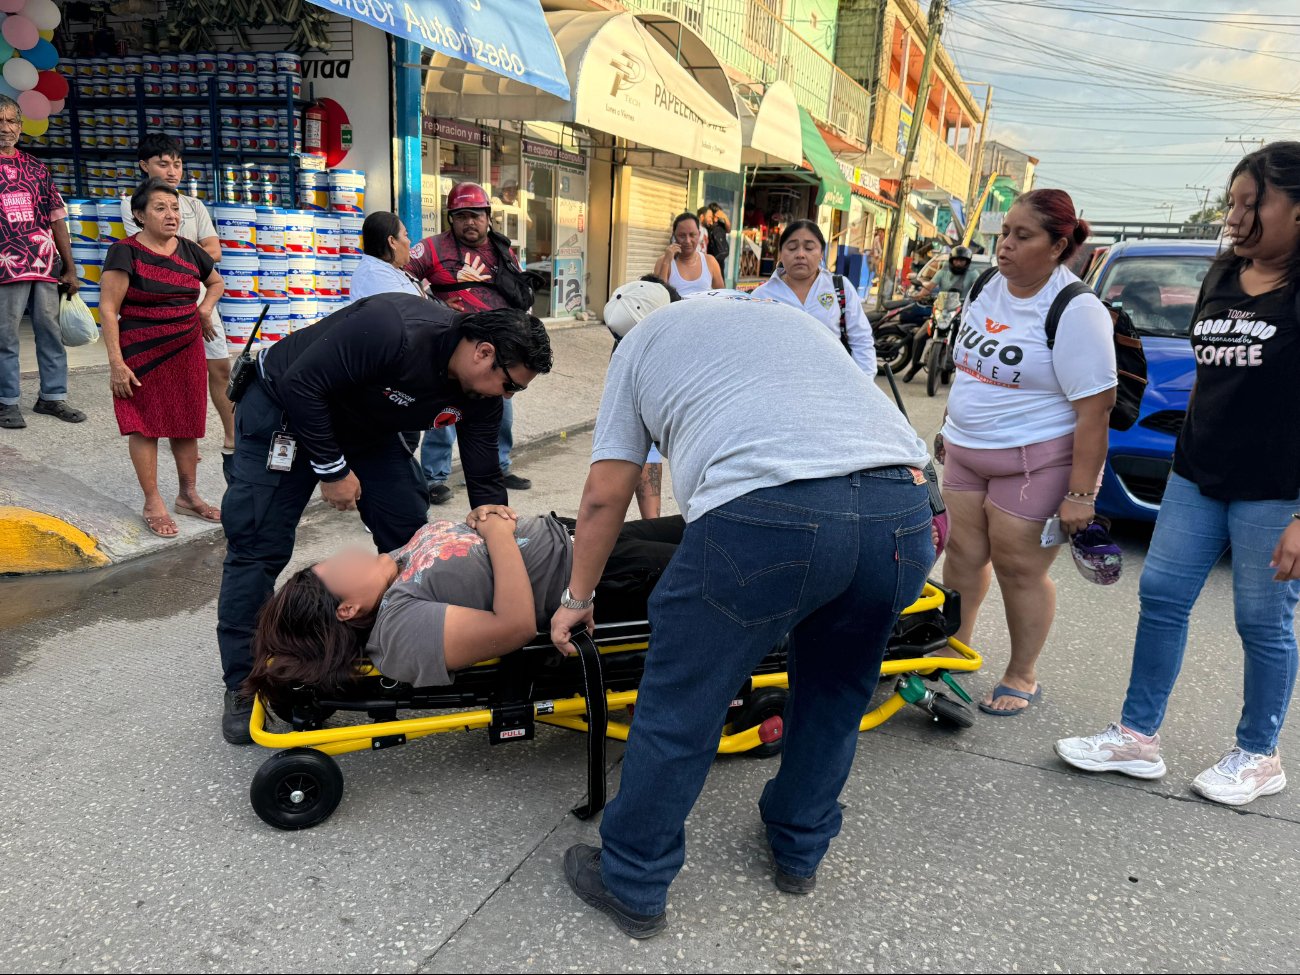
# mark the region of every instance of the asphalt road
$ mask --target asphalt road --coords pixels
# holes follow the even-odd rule
[[[226,746],[219,737],[220,685],[213,633],[221,549],[209,540],[85,576],[0,582],[0,738],[5,744],[0,814],[0,969],[7,971],[805,971],[1293,971],[1300,940],[1295,929],[1300,852],[1300,793],[1293,789],[1236,812],[1196,799],[1187,783],[1230,745],[1240,703],[1241,651],[1234,631],[1228,566],[1216,569],[1196,610],[1187,662],[1164,729],[1169,775],[1161,782],[1083,776],[1059,764],[1050,745],[1060,735],[1095,732],[1116,717],[1128,671],[1144,535],[1125,532],[1125,578],[1107,590],[1087,584],[1066,562],[1058,562],[1059,614],[1042,666],[1044,700],[1017,719],[982,718],[968,731],[948,733],[911,708],[863,738],[845,795],[846,819],[809,898],[781,896],[771,884],[755,802],[776,760],[720,758],[690,821],[688,861],[671,894],[669,932],[646,943],[632,942],[572,897],[559,872],[564,848],[597,832],[567,813],[585,792],[583,739],[569,732],[541,727],[534,742],[490,748],[484,733],[443,735],[379,753],[342,756],[347,793],[333,818],[312,830],[289,834],[266,827],[248,806],[248,784],[268,751]],[[590,442],[582,436],[522,455],[518,467],[539,486],[515,501],[525,512],[574,512]],[[365,537],[353,515],[319,511],[301,531],[295,566]],[[965,683],[976,694],[992,684],[1006,655],[1006,632],[995,590],[975,639],[989,663]],[[937,425],[942,402],[905,388],[918,430],[927,438]],[[1296,743],[1295,721],[1282,736],[1284,756]],[[617,786],[619,747],[612,746],[611,793]]]

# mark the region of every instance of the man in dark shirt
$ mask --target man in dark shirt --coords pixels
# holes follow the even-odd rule
[[[222,732],[229,743],[247,743],[250,703],[236,691],[251,669],[251,641],[257,613],[292,554],[297,523],[318,482],[324,499],[338,510],[358,509],[381,552],[401,547],[427,519],[427,500],[421,478],[399,432],[456,425],[462,429],[462,456],[471,505],[504,504],[507,498],[497,457],[497,435],[503,403],[552,367],[550,342],[540,321],[521,310],[501,309],[465,315],[413,295],[394,293],[368,297],[283,340],[259,357],[258,379],[247,389],[236,410],[237,443],[221,513],[228,544],[218,610],[218,638],[227,690]]]

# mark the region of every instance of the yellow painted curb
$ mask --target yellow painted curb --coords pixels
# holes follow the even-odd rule
[[[92,568],[109,564],[109,558],[99,550],[96,539],[61,519],[25,508],[0,506],[0,573],[37,573]]]

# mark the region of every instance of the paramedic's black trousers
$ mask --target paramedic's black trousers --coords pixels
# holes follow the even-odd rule
[[[282,429],[282,410],[268,397],[259,380],[253,382],[236,408],[236,451],[230,467],[229,486],[220,505],[227,544],[219,602],[217,632],[226,688],[235,690],[252,669],[251,641],[258,610],[272,592],[276,580],[292,556],[299,519],[319,482],[300,446],[291,471],[279,474],[265,469],[272,435]],[[395,432],[376,437],[376,446],[362,454],[347,453],[348,463],[362,484],[359,512],[381,553],[402,547],[427,520],[427,495],[419,469]]]

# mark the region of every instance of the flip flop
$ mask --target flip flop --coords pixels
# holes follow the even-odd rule
[[[168,539],[177,537],[179,532],[175,522],[170,516],[166,514],[159,516],[149,516],[142,513],[142,518],[150,532],[158,537]],[[169,526],[173,531],[167,532],[160,530]]]
[[[1028,703],[1022,708],[995,708],[981,701],[978,704],[979,710],[987,714],[1000,717],[1016,716],[1027,710],[1041,698],[1042,694],[1041,682],[1033,693],[1026,692],[998,683],[990,695],[991,700],[995,700],[1000,697],[1007,696],[1022,699]]]
[[[195,507],[184,505],[178,502],[173,506],[176,513],[182,515],[196,518],[210,522],[221,522],[220,508],[205,502],[199,506]]]

